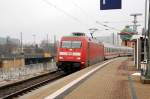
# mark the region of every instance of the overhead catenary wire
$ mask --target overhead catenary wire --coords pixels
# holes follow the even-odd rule
[[[113,27],[111,27],[102,23],[98,21],[95,22],[100,25],[108,28],[116,31],[122,31],[119,29],[117,29]]]
[[[76,8],[77,6],[78,10],[79,8],[81,12],[87,16],[89,16],[86,11],[82,9],[79,5],[72,0],[71,1]],[[113,27],[111,27],[102,23],[102,22],[97,21],[96,20],[96,24],[98,22],[99,24],[100,25],[108,28],[113,30],[120,31],[122,31]],[[91,19],[97,19],[92,17],[94,16],[90,16]],[[101,27],[97,26],[100,28],[103,28]],[[103,29],[108,30],[106,28]],[[95,23],[95,20],[93,20],[94,21]]]
[[[74,16],[70,14],[64,10],[58,7],[58,6],[47,0],[43,0],[44,2],[56,9],[60,12],[64,14],[72,19],[77,22],[84,25],[86,28],[89,27],[89,24],[85,23],[84,24],[81,20]],[[104,26],[102,27],[97,26],[97,27],[105,29],[106,30],[108,30],[108,28],[112,30],[119,31],[120,31],[120,30],[113,27],[111,27],[102,23],[98,21],[96,21],[96,23],[102,26]],[[88,15],[88,13],[86,13],[86,11],[81,8],[78,4],[72,1],[70,1],[74,4],[73,5],[79,9],[80,9],[81,12],[85,15],[89,17],[90,16],[91,19],[97,19],[92,17],[92,16]],[[93,20],[94,22],[95,24],[95,20]],[[102,28],[104,27],[105,27],[107,28]],[[97,22],[98,22],[99,23],[97,23]]]
[[[82,24],[87,27],[89,25],[82,22],[80,21],[82,20],[80,20],[76,17],[70,14],[64,10],[60,8],[56,5],[47,0],[43,0],[45,3],[51,6],[56,9],[60,12],[64,14],[72,19],[77,22],[81,24]]]
[[[92,19],[96,19],[96,18],[90,15],[83,9],[76,3],[72,0],[70,0],[72,3],[76,8],[80,9],[80,10],[86,17],[90,17],[91,20],[93,20],[93,24],[95,24],[95,20]],[[98,26],[96,27],[102,28]],[[106,28],[103,28],[104,29],[106,30]]]
[[[73,5],[79,9],[80,9],[80,10],[85,16],[89,16],[87,12],[83,9],[76,3],[72,0],[68,0],[71,1]]]
[[[122,24],[127,23],[131,23],[133,21],[123,21],[119,20],[121,21],[103,21],[103,23],[115,23],[113,24],[117,23],[116,24],[120,23],[124,23]],[[139,22],[143,22],[143,20],[139,20],[141,21],[137,21]]]

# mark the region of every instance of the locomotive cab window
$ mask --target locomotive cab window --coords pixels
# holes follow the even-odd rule
[[[71,41],[62,41],[61,48],[71,48]]]
[[[72,41],[72,48],[81,48],[82,44],[81,45],[81,41]]]
[[[81,48],[82,44],[81,41],[62,41],[61,48]]]

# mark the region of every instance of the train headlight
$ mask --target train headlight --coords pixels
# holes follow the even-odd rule
[[[59,59],[63,59],[64,58],[60,56]]]
[[[73,52],[73,56],[81,56],[81,53],[79,52]]]
[[[76,58],[79,60],[82,58],[78,57]]]
[[[67,55],[67,52],[59,52],[59,55]]]

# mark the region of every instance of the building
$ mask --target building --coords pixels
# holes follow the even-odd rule
[[[13,68],[17,68],[21,67],[25,65],[25,62],[23,57],[15,56],[13,57],[1,57],[0,60],[0,68],[9,69]]]
[[[136,34],[129,26],[126,26],[119,34],[122,41],[121,45],[131,47],[133,47],[135,42],[131,40],[132,36]]]
[[[18,53],[20,49],[20,40],[8,37],[4,38],[0,37],[0,55],[14,54]]]

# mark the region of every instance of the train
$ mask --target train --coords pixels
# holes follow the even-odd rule
[[[58,68],[66,73],[70,73],[87,67],[102,61],[110,59],[115,57],[124,56],[128,56],[133,54],[133,48],[130,47],[118,46],[113,45],[105,43],[100,42],[95,39],[89,37],[84,34],[86,33],[74,32],[76,33],[72,33],[72,35],[68,36],[63,36],[60,41],[59,44],[59,46],[57,52],[56,63]]]

